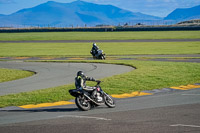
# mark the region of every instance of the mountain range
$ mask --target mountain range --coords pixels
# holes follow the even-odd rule
[[[171,20],[182,21],[194,19],[200,19],[200,5],[198,6],[197,6],[190,8],[179,8],[175,10],[166,17],[165,16],[164,20]]]
[[[137,22],[146,21],[154,21],[163,20],[163,18],[158,17],[140,13],[138,12],[133,12],[126,10],[110,5],[102,5],[90,3],[79,0],[71,3],[61,3],[50,1],[34,7],[20,10],[12,14],[8,15],[4,15],[0,14],[0,27],[13,26],[13,27],[26,25],[29,26],[37,26],[43,27],[48,25],[51,26],[61,27],[80,26],[93,26],[102,24],[111,25],[116,25],[120,24]],[[200,16],[200,12],[193,13],[193,8],[190,8],[188,13],[185,13],[184,17],[180,17],[186,9],[178,9],[173,12],[167,16],[164,20],[180,20],[190,18],[194,18],[194,17],[189,14],[195,15],[196,18]],[[195,7],[195,11],[199,10],[199,6]]]

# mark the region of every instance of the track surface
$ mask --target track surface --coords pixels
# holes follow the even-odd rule
[[[4,108],[4,109],[0,111],[0,132],[5,133],[34,133],[38,132],[49,133],[56,133],[54,132],[64,133],[68,132],[73,133],[78,133],[76,132],[85,133],[91,132],[108,133],[123,133],[121,132],[132,133],[158,133],[162,132],[179,133],[185,132],[192,133],[200,133],[200,88],[187,91],[176,91],[165,93],[160,93],[150,96],[139,97],[123,99],[116,99],[117,105],[115,109],[110,109],[105,106],[101,106],[87,112],[79,111],[75,105],[60,106],[44,108],[32,109],[27,110],[19,108],[13,107]],[[89,70],[93,69],[90,65],[88,70],[88,68],[84,68],[84,70],[89,71],[87,74],[96,77],[96,70],[92,71]],[[182,62],[200,62],[196,60],[194,60],[179,60]],[[67,76],[75,76],[73,72]],[[159,59],[159,61],[165,61],[165,59]],[[192,41],[200,41],[199,39]],[[170,40],[166,40],[166,42],[170,42]],[[180,40],[173,40],[171,41],[180,41]],[[177,60],[170,60],[173,61],[179,61]],[[181,40],[182,42],[187,40]],[[66,79],[68,77],[63,77]],[[100,72],[103,70],[99,70]]]
[[[24,92],[47,88],[54,87],[67,84],[74,83],[74,79],[78,71],[81,70],[88,76],[92,76],[96,79],[98,79],[106,77],[131,71],[133,68],[131,67],[119,65],[104,64],[90,63],[50,63],[28,62],[20,62],[12,61],[4,62],[0,61],[0,68],[8,68],[25,70],[32,71],[36,72],[37,73],[33,76],[26,78],[12,81],[8,82],[0,83],[0,95],[4,95],[16,93]]]
[[[181,132],[198,133],[200,130],[200,118],[199,120],[200,112],[200,89],[196,89],[188,91],[179,91],[171,93],[159,94],[151,96],[132,98],[117,100],[117,104],[116,108],[112,109],[102,106],[86,112],[79,111],[75,105],[62,106],[56,107],[25,110],[17,109],[13,110],[1,111],[0,114],[0,132],[4,133],[34,133],[38,132],[49,133],[53,133],[57,132],[62,133],[70,132],[71,133],[75,133],[79,132],[84,133],[92,132],[109,133],[133,132],[140,133],[154,133],[167,132],[174,133]]]
[[[157,61],[162,61],[179,62],[187,62],[200,63],[200,54],[188,54],[190,55],[185,54],[177,55],[172,54],[170,55],[127,55],[123,56],[122,54],[121,56],[113,55],[107,57],[113,60],[134,60]],[[37,60],[93,60],[93,58],[89,57],[90,58],[86,57],[79,58],[75,57],[69,57],[53,58],[52,56],[52,58],[28,57],[2,57],[0,58],[2,61],[13,60],[21,61],[30,60],[32,61]],[[160,57],[164,57],[165,58],[160,58]],[[187,58],[188,57],[190,58]]]
[[[24,109],[16,107],[9,107],[0,110],[0,132],[4,133],[37,133],[35,132],[52,133],[56,132],[63,133],[69,132],[74,133],[79,132],[83,133],[94,132],[106,133],[137,132],[148,132],[153,133],[158,132],[171,132],[169,133],[185,132],[198,133],[200,130],[200,92],[200,88],[187,91],[176,91],[165,93],[160,93],[150,96],[139,97],[123,99],[116,99],[117,105],[115,109],[110,109],[105,106],[101,106],[87,112],[79,111],[75,105],[58,106],[54,107],[31,109]],[[85,64],[61,63],[63,67],[71,72],[66,76],[75,76],[73,72],[80,68],[88,74],[97,76],[95,71],[101,72],[104,67],[97,65],[101,64]],[[36,67],[37,65],[48,72],[59,64],[55,63],[44,63],[40,64],[29,62],[30,63],[18,62],[0,62],[2,66],[19,67],[19,69],[26,69],[34,71],[39,69],[33,69],[32,66]],[[121,69],[121,65],[120,68],[116,68],[117,70]],[[52,68],[47,69],[50,65]],[[110,66],[111,68],[116,67],[115,66]],[[70,66],[69,68],[65,66]]]

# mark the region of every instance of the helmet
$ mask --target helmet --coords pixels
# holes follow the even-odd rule
[[[93,43],[93,47],[96,47],[96,43]]]
[[[84,76],[84,73],[82,71],[78,71],[77,74],[77,76]]]

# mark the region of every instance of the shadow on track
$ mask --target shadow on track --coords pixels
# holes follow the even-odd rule
[[[22,109],[8,110],[1,110],[0,112],[68,112],[79,111],[79,109],[77,108],[55,108],[47,109],[43,109],[39,108],[41,109]]]
[[[76,112],[80,111],[83,112],[76,107],[74,108],[64,108],[66,107],[58,108],[60,107],[56,108],[55,107],[53,108],[39,108],[25,109],[21,108],[13,109],[4,109],[0,110],[0,112]],[[91,110],[100,109],[108,109],[108,107],[106,106],[98,106],[100,107],[95,107],[91,108]]]

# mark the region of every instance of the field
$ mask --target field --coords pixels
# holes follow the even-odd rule
[[[92,43],[0,43],[0,57],[54,57],[66,57],[77,56],[81,57],[86,56],[90,56],[90,52],[92,45]],[[148,54],[200,54],[200,42],[150,42],[124,43],[120,43],[114,42],[116,43],[97,43],[100,48],[104,50],[107,54],[108,56],[119,55],[127,55]]]
[[[42,32],[14,33],[0,33],[0,41],[23,41],[42,40],[126,40],[145,39],[196,39],[198,38],[199,40],[200,32],[200,31],[140,31],[136,32]]]
[[[103,81],[102,86],[107,93],[111,94],[119,94],[128,92],[157,89],[174,86],[184,85],[198,83],[200,82],[200,64],[198,63],[163,62],[147,61],[123,60],[113,60],[97,61],[86,60],[82,61],[69,61],[72,62],[94,62],[107,63],[122,64],[132,66],[138,68],[128,73],[127,73],[106,78],[102,79]],[[89,52],[91,48],[91,44],[87,43],[0,43],[0,57],[16,57],[22,56],[35,57],[48,56],[52,57],[85,56],[90,56]],[[150,42],[146,43],[140,42],[142,43],[99,43],[100,48],[102,48],[108,55],[125,55],[123,56],[138,54],[200,54],[200,42],[164,42],[160,43],[156,42]],[[0,107],[13,106],[17,106],[27,104],[34,104],[46,102],[53,102],[63,100],[68,100],[72,99],[68,92],[69,89],[74,88],[74,85],[66,85],[64,86],[59,86],[55,88],[50,88],[36,91],[4,96],[0,96]],[[124,32],[115,33],[115,35],[112,35],[113,39],[118,39],[123,36],[125,37],[122,39],[136,39],[150,39],[151,36],[154,39],[170,38],[171,39],[195,38],[199,38],[199,31],[183,32],[174,31],[169,34],[166,32],[142,32],[145,36],[142,36],[141,32]],[[85,36],[85,39],[98,40],[98,35],[103,33],[94,33],[94,35],[89,36],[90,34],[83,35],[83,33],[77,33],[71,32],[72,37],[71,38],[83,40],[81,37]],[[12,33],[8,36],[14,36],[12,40],[19,40],[28,39],[25,34],[19,33]],[[34,39],[38,40],[39,37],[42,40],[46,40],[50,36],[62,33],[47,33],[44,38],[38,36]],[[106,37],[106,35],[110,36],[111,33],[105,32],[102,36]],[[46,33],[37,33],[41,35]],[[30,34],[36,34],[35,32]],[[33,40],[34,36],[31,36]],[[56,39],[52,37],[51,39]],[[1,39],[4,37],[0,37]],[[77,50],[77,46],[79,49]]]

